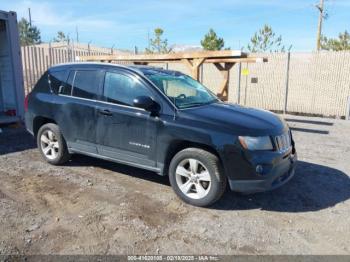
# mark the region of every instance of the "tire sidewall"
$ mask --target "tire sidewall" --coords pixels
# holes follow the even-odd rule
[[[175,192],[183,201],[192,205],[199,206],[207,206],[213,204],[217,200],[219,195],[221,196],[221,183],[223,183],[222,179],[223,179],[222,175],[220,174],[221,170],[220,164],[217,157],[205,151],[195,149],[193,150],[187,149],[180,152],[175,155],[170,164],[169,169],[169,177],[170,183],[172,187]],[[189,158],[196,159],[202,163],[206,167],[209,172],[211,179],[211,186],[209,191],[207,195],[200,199],[193,199],[186,196],[180,189],[176,181],[176,169],[179,163],[185,159]],[[204,155],[201,151],[206,153]]]

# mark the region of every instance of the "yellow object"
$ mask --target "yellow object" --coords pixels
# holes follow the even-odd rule
[[[246,76],[249,75],[249,69],[245,68],[246,69],[242,69],[242,75]]]

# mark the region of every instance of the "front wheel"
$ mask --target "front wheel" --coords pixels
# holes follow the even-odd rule
[[[52,123],[49,123],[42,126],[39,130],[37,136],[37,145],[39,149],[41,154],[45,160],[51,164],[56,165],[62,164],[68,161],[70,157],[67,147],[66,142],[63,137],[58,126]]]
[[[220,198],[226,189],[226,178],[223,173],[220,161],[217,156],[205,150],[194,148],[188,148],[177,153],[172,160],[169,167],[169,180],[176,194],[185,202],[197,206],[207,206],[212,204]]]

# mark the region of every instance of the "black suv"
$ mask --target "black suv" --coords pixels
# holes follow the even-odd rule
[[[198,206],[206,206],[212,204],[222,196],[228,182],[231,190],[248,193],[273,189],[285,183],[293,176],[296,162],[296,153],[291,133],[285,121],[271,112],[221,102],[216,96],[201,84],[185,74],[153,67],[127,66],[98,63],[74,63],[54,66],[43,75],[25,101],[26,112],[25,119],[27,130],[36,137],[39,150],[46,161],[55,165],[62,164],[69,160],[71,154],[78,153],[109,160],[153,171],[161,175],[167,175],[176,194],[185,202]]]

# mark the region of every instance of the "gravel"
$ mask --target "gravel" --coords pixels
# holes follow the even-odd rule
[[[211,208],[198,208],[184,204],[174,194],[166,177],[161,177],[151,172],[75,154],[69,163],[63,166],[52,166],[43,161],[32,137],[22,128],[1,126],[0,142],[0,254],[177,254],[350,254],[350,135],[350,121],[292,116],[287,115],[288,122],[292,128],[298,151],[299,161],[295,176],[288,184],[274,191],[250,195],[243,195],[227,191],[222,199]]]

